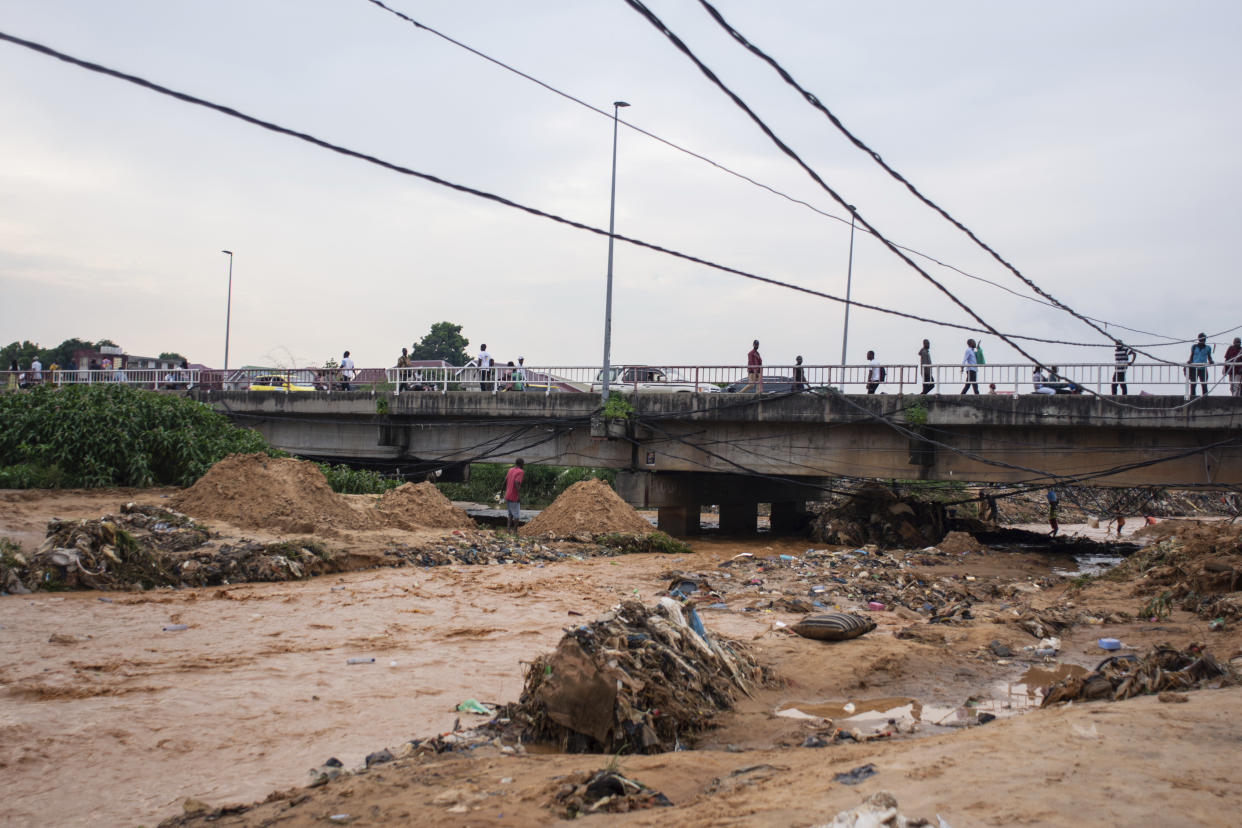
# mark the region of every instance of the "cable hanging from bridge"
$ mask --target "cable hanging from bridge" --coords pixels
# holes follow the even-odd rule
[[[379,0],[364,0],[423,31],[439,38],[571,102],[610,120],[614,119],[614,114],[582,99],[461,41],[394,8]],[[849,219],[836,215],[731,168],[709,157],[618,117],[620,124],[646,137],[770,193],[842,224],[850,224]],[[1000,283],[969,272],[909,246],[893,242],[895,247],[973,280],[990,285],[1021,299],[1052,308],[1059,307],[1052,302],[1022,293]],[[1091,317],[1086,317],[1102,324],[1131,332],[1170,340],[1166,342],[1136,344],[1132,347],[1160,347],[1194,343],[1195,338],[1181,338],[1134,328],[1112,321]],[[1111,347],[1111,343],[1058,343],[1071,344],[1075,347]],[[1232,332],[1235,328],[1215,334],[1213,338]],[[862,228],[862,233],[872,234],[868,228]]]
[[[0,31],[0,39],[84,69],[125,81],[186,103],[206,108],[273,132],[298,139],[330,151],[463,193],[471,195],[606,238],[610,235],[607,230],[529,206],[491,192],[450,181],[428,173],[415,170],[242,112],[236,109],[166,87],[138,76],[75,57],[42,44]],[[615,239],[638,247],[748,279],[842,303],[847,300],[836,295],[732,267],[621,234],[611,234]],[[852,306],[925,323],[975,333],[983,332],[977,327],[945,321],[854,300],[849,300]],[[1021,353],[1028,356],[1013,340],[1096,348],[1097,344],[998,332],[981,320],[985,331],[1001,338]],[[920,269],[903,255],[904,259],[922,273]]]
[[[707,0],[699,0],[700,4],[717,23],[737,42],[768,65],[809,104],[824,115],[849,141],[875,161],[890,176],[905,186],[910,193],[957,228],[1013,275],[1056,307],[1072,315],[1110,340],[1116,338],[1090,319],[1057,299],[1021,272],[994,249],[979,238],[974,232],[921,192],[908,180],[886,162],[881,155],[853,134],[815,95],[798,83],[781,64],[749,40],[725,20],[722,14]],[[671,39],[672,33],[649,12],[640,0],[625,0]],[[1155,359],[1151,354],[1144,355]]]

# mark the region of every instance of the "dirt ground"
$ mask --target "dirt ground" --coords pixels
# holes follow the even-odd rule
[[[1064,631],[1058,658],[1040,659],[1025,649],[1039,642],[1013,622],[1016,608],[1066,606],[1068,581],[1051,572],[1074,568],[1071,559],[1034,552],[1000,552],[911,558],[910,573],[923,579],[950,577],[972,589],[1004,585],[999,594],[974,602],[972,618],[932,626],[906,612],[872,612],[879,629],[857,640],[830,644],[794,637],[786,629],[801,617],[778,602],[802,589],[795,571],[764,560],[806,556],[807,541],[761,537],[746,540],[696,539],[692,554],[585,558],[545,564],[376,569],[300,581],[144,592],[66,592],[0,598],[0,769],[5,780],[3,822],[14,825],[149,825],[180,814],[187,798],[218,806],[273,800],[210,825],[339,824],[546,825],[560,821],[546,805],[567,773],[604,767],[609,757],[532,753],[508,755],[491,746],[463,754],[405,758],[307,790],[308,771],[333,756],[355,771],[370,752],[453,730],[461,700],[514,701],[522,690],[523,663],[554,648],[564,629],[594,618],[628,595],[653,603],[676,570],[705,574],[722,593],[716,607],[700,602],[701,618],[712,632],[745,640],[786,681],[745,700],[684,752],[620,759],[622,773],[666,794],[673,808],[586,817],[592,824],[815,825],[877,790],[892,791],[906,816],[941,817],[951,826],[1123,824],[1230,825],[1242,811],[1242,688],[1192,691],[1184,704],[1165,704],[1153,696],[1037,709],[1029,671],[1091,668],[1104,656],[1095,639],[1119,637],[1131,653],[1165,641],[1179,648],[1200,640],[1223,660],[1242,649],[1238,624],[1210,632],[1204,619],[1176,609],[1167,620],[1106,623],[1111,613],[1134,613],[1143,602],[1127,583],[1094,580],[1067,597],[1072,609],[1093,620]],[[171,491],[0,493],[0,534],[33,549],[49,518],[97,517],[128,500],[165,504]],[[824,720],[775,715],[791,707],[867,734],[886,729],[896,735],[876,741],[801,747],[808,737],[826,732]],[[344,532],[331,540],[365,558],[398,537],[413,543],[425,535],[388,530]],[[870,762],[878,772],[857,786],[835,782],[833,775]],[[958,727],[966,701],[999,717],[986,725]],[[218,531],[263,540],[263,533],[208,521]],[[995,656],[991,642],[1010,647],[1013,656]]]

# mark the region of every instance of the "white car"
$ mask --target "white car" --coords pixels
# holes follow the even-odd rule
[[[705,393],[720,392],[720,388],[712,383],[687,380],[665,369],[649,366],[610,366],[609,391],[615,389],[620,393],[627,394],[635,391],[654,392],[701,392]],[[601,392],[604,373],[602,369],[590,389],[595,392]]]

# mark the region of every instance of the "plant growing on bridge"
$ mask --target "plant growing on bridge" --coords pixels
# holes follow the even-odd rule
[[[907,424],[918,427],[926,424],[928,415],[926,407],[921,402],[915,402],[904,409],[904,418]]]
[[[256,431],[234,427],[227,418],[201,403],[177,396],[109,384],[105,385],[75,385],[58,389],[45,385],[20,394],[0,394],[0,480],[9,485],[90,487],[121,486],[190,485],[213,464],[229,454],[262,452],[276,457],[284,453],[271,449]]]
[[[629,399],[623,394],[616,392],[611,392],[601,411],[602,416],[606,419],[620,419],[627,420],[633,418],[635,411]]]

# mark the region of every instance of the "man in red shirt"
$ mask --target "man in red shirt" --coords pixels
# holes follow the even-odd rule
[[[512,531],[520,524],[520,489],[524,475],[524,461],[521,457],[515,460],[515,465],[508,470],[505,477],[504,494],[507,510],[507,530]]]
[[[756,393],[762,393],[763,386],[762,365],[762,359],[759,353],[759,340],[754,340],[752,349],[747,356],[747,384],[741,388],[739,393],[743,393],[753,385],[756,386]]]

